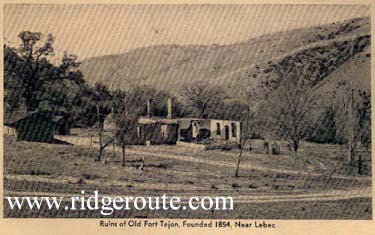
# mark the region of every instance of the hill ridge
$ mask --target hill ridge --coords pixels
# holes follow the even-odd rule
[[[90,84],[100,81],[108,85],[115,84],[118,88],[125,89],[130,85],[145,85],[177,94],[183,86],[188,84],[203,81],[234,89],[233,94],[239,93],[235,90],[242,86],[244,81],[252,83],[251,79],[245,78],[246,74],[254,76],[254,80],[260,80],[256,78],[263,75],[259,71],[268,71],[273,64],[277,63],[290,56],[300,56],[299,53],[308,52],[308,56],[315,56],[314,52],[308,51],[322,47],[332,51],[325,56],[341,56],[340,63],[346,62],[342,60],[347,52],[347,47],[342,47],[343,52],[337,51],[336,45],[358,40],[358,38],[369,37],[370,26],[368,17],[345,20],[339,23],[335,23],[301,29],[302,28],[265,35],[242,42],[228,45],[156,45],[135,49],[126,53],[93,58],[83,61],[82,70]],[[316,60],[327,60],[322,56],[317,56]],[[321,62],[312,60],[314,64]],[[255,72],[254,67],[259,67]]]

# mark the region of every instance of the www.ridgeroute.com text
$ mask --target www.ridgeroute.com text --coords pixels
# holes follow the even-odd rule
[[[70,197],[58,197],[54,196],[38,197],[27,196],[19,197],[5,197],[9,204],[11,210],[32,209],[40,210],[42,208],[47,208],[48,210],[61,209],[68,211],[84,210],[99,211],[101,215],[108,216],[114,213],[114,211],[127,210],[175,210],[196,210],[200,209],[207,210],[233,210],[233,198],[221,196],[213,197],[204,196],[202,197],[194,196],[184,199],[176,196],[168,197],[165,193],[161,196],[145,197],[139,196],[135,197],[131,196],[127,196],[123,197],[119,196],[99,196],[99,191],[94,191],[94,195],[87,196],[84,191],[81,191],[81,195],[74,195]],[[63,208],[62,206],[62,202],[67,202]]]

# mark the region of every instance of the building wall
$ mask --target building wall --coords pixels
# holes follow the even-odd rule
[[[240,122],[236,121],[222,120],[211,120],[211,137],[215,140],[219,142],[224,141],[240,143]],[[228,140],[226,140],[225,135],[225,130],[226,126],[227,126],[229,134],[228,136]],[[218,123],[220,126],[220,130],[218,133],[217,128]]]
[[[16,129],[5,125],[3,127],[3,133],[7,135],[16,136]]]
[[[225,142],[240,143],[240,122],[236,121],[203,119],[178,120],[178,124],[156,122],[144,124],[139,124],[138,129],[138,136],[143,144],[148,141],[152,144],[175,144],[177,140],[188,142],[199,142],[203,141],[207,138],[212,138],[216,142]],[[217,130],[217,125],[220,124],[220,130],[218,134]],[[226,136],[226,127],[227,129],[227,139]]]
[[[64,121],[62,121],[56,125],[55,134],[60,135],[70,135],[70,131],[71,127],[69,123]]]
[[[190,120],[180,120],[179,123],[179,128],[178,130],[179,136],[178,136],[180,141],[192,142],[193,141],[199,141],[205,138],[205,134],[206,135],[210,136],[211,128],[211,121],[209,120],[196,119],[192,119]]]
[[[148,141],[152,144],[175,144],[177,140],[177,124],[169,124],[153,123],[151,124],[143,124],[138,126],[138,136],[144,144]]]
[[[116,130],[116,127],[115,122],[113,118],[112,114],[109,114],[104,121],[103,126],[103,130],[106,130],[111,131]]]
[[[190,125],[185,124],[181,125],[182,122],[187,122],[186,120],[180,121],[179,140],[188,142],[193,141],[199,139],[197,135],[199,132],[201,136],[204,129],[214,141],[219,142],[229,142],[240,143],[240,122],[236,121],[222,120],[212,120],[208,119],[204,120],[195,120],[193,119],[188,121]],[[218,123],[220,126],[220,131],[217,131],[217,127]],[[228,138],[226,139],[226,125],[227,129]],[[181,129],[181,126],[184,126],[184,129]],[[187,125],[190,128],[186,129]]]
[[[26,119],[22,120],[18,123],[16,127],[17,133],[17,140],[25,141],[42,142],[52,142],[54,138],[54,133],[55,125],[56,124],[51,121],[40,119],[32,118],[34,119]]]

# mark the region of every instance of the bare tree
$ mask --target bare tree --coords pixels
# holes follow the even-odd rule
[[[97,161],[101,161],[103,151],[107,147],[112,144],[113,146],[113,159],[115,159],[115,150],[116,138],[119,134],[117,133],[121,130],[116,130],[110,138],[104,143],[103,139],[103,135],[104,123],[105,119],[108,118],[109,111],[110,109],[111,116],[114,120],[114,113],[113,111],[117,101],[113,96],[113,94],[118,94],[119,92],[117,89],[114,93],[114,84],[113,79],[118,78],[117,73],[120,68],[119,66],[110,69],[109,74],[103,80],[112,80],[108,87],[103,84],[99,83],[95,84],[95,99],[97,103],[96,105],[97,115],[98,130],[99,144],[99,155]]]
[[[355,106],[353,82],[351,78],[350,80],[350,85],[349,90],[350,88],[349,96],[347,100],[347,115],[348,137],[348,145],[349,149],[348,154],[348,162],[352,165],[356,164],[355,163],[355,156],[354,156],[357,143],[358,134],[357,136],[358,131],[356,131],[357,123],[356,118],[357,120],[357,116],[355,112]],[[353,59],[354,49],[354,41],[351,45],[351,59]],[[354,63],[351,63],[351,70],[353,70],[352,64]]]
[[[315,108],[319,97],[313,86],[313,82],[309,80],[309,74],[300,66],[296,65],[287,71],[280,70],[279,75],[279,82],[262,106],[263,115],[272,131],[275,136],[290,140],[292,145],[295,157],[296,157],[301,140],[307,136],[311,111]]]
[[[209,111],[213,109],[220,101],[226,97],[223,91],[217,87],[210,86],[209,84],[203,83],[196,83],[198,84],[189,85],[185,86],[182,91],[182,95],[187,101],[190,106],[195,108],[198,110],[200,118],[207,116]]]
[[[127,144],[128,144],[127,140],[131,139],[131,135],[136,131],[138,118],[141,114],[143,110],[143,105],[139,104],[140,101],[136,97],[132,97],[132,93],[130,91],[126,93],[119,90],[114,92],[114,117],[117,128],[117,130],[114,136],[119,142],[122,150],[122,166],[126,166],[126,154],[125,149]]]
[[[371,105],[369,92],[359,90],[355,91],[351,82],[342,82],[337,86],[339,87],[343,86],[344,88],[341,93],[342,94],[337,94],[336,101],[336,119],[339,120],[335,122],[341,124],[338,129],[337,133],[337,137],[342,140],[342,142],[347,144],[348,148],[347,162],[352,165],[355,165],[355,154],[357,147],[357,143],[360,141],[364,146],[368,146],[370,139],[370,121]]]
[[[348,161],[353,167],[355,164],[355,152],[357,147],[357,143],[361,138],[362,130],[365,129],[363,126],[371,109],[371,102],[366,102],[366,92],[363,93],[359,90],[359,97],[356,96],[353,84],[353,79],[350,79],[347,95],[345,102],[347,126],[348,146]],[[354,40],[351,45],[351,59],[353,59],[353,55],[355,54],[354,49]],[[351,63],[351,69],[353,72],[353,63]]]
[[[358,128],[358,122],[357,120],[358,118],[355,111],[354,96],[354,90],[352,87],[352,82],[350,92],[348,92],[348,97],[345,104],[347,111],[346,109],[347,116],[347,120],[346,125],[347,123],[348,141],[348,159],[347,159],[350,164],[353,165],[355,164],[355,150],[357,146],[358,137],[359,131],[357,130]]]
[[[93,100],[96,104],[97,122],[98,127],[99,145],[99,150],[98,161],[101,161],[103,150],[108,146],[114,141],[114,138],[110,138],[106,143],[104,143],[103,138],[103,132],[104,122],[106,117],[110,112],[111,110],[112,96],[110,92],[106,86],[100,83],[96,83],[93,92]]]
[[[132,126],[132,124],[136,118],[131,116],[128,111],[127,97],[125,94],[122,113],[120,114],[117,121],[117,125],[119,126],[119,130],[117,134],[118,135],[118,139],[121,146],[122,152],[122,166],[125,167],[126,165],[126,151],[125,153],[127,135],[130,130]]]
[[[255,89],[251,90],[247,89],[245,96],[246,103],[245,118],[242,122],[242,128],[241,133],[240,142],[239,146],[240,150],[238,157],[237,165],[236,166],[235,177],[239,177],[240,164],[241,162],[244,149],[245,148],[248,141],[252,136],[254,132],[256,125],[255,117],[255,113],[253,109],[256,102],[255,96],[256,97]]]
[[[101,161],[102,153],[104,149],[103,146],[102,134],[103,132],[103,126],[101,121],[100,112],[100,108],[98,104],[96,105],[97,115],[98,132],[99,142],[99,150],[98,161]]]

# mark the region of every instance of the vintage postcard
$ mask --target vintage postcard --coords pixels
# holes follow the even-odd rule
[[[372,53],[374,2],[258,2],[99,2],[7,1],[3,3],[2,130],[2,225],[6,234],[35,234],[29,229],[39,223],[36,234],[49,234],[59,222],[67,225],[55,230],[62,234],[106,233],[189,233],[294,234],[375,234],[373,215],[373,181],[371,107],[371,80],[374,65]],[[322,230],[307,231],[313,224]]]

